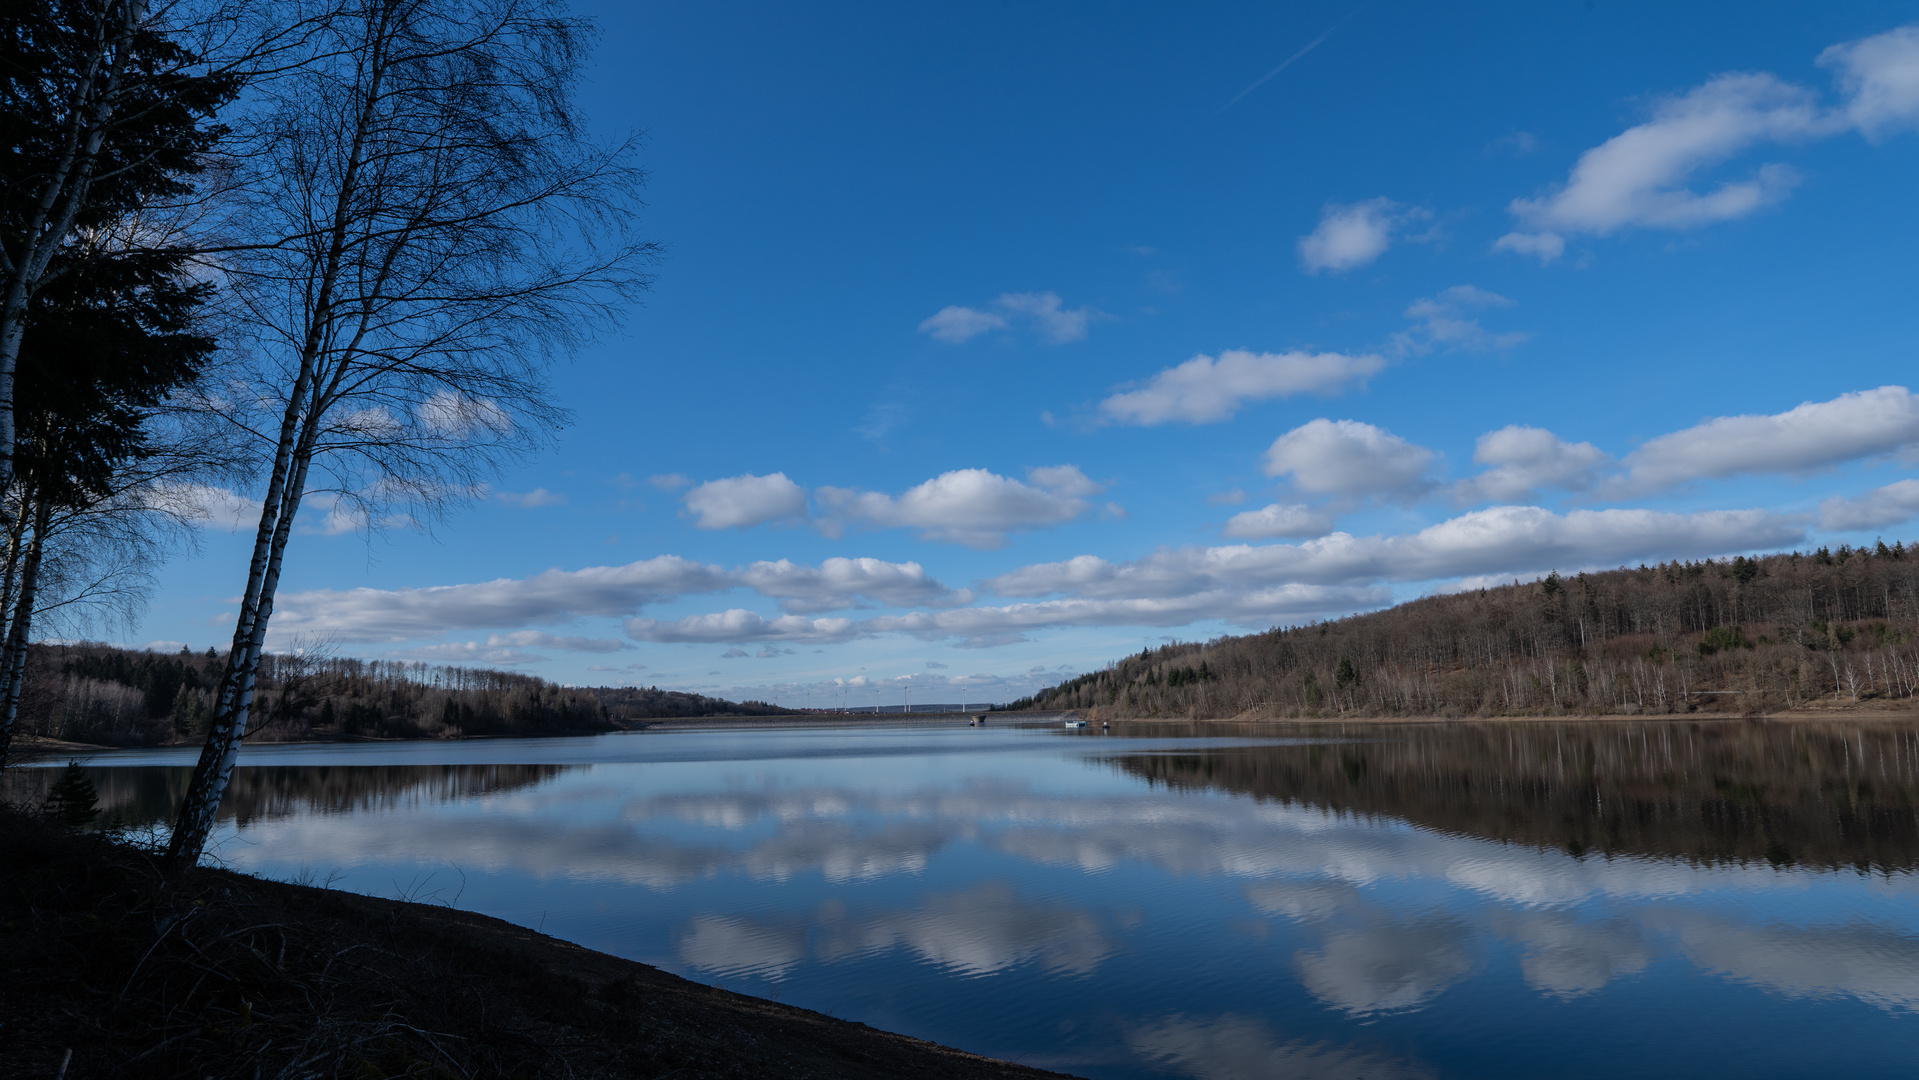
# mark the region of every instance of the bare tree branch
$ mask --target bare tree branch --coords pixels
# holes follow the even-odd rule
[[[473,495],[487,478],[548,442],[568,414],[548,396],[545,370],[613,322],[645,287],[657,249],[634,232],[641,180],[632,140],[603,145],[590,140],[570,98],[592,33],[587,23],[563,16],[553,0],[367,0],[331,20],[310,63],[277,77],[246,105],[256,122],[236,157],[228,226],[201,248],[234,300],[237,347],[255,360],[251,379],[233,381],[222,391],[236,431],[270,437],[272,463],[247,584],[209,736],[169,849],[176,865],[198,859],[247,727],[268,621],[294,519],[315,483],[369,533],[395,521],[431,522]]]

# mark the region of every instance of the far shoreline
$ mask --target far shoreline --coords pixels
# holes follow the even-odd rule
[[[1835,708],[1805,708],[1749,714],[1726,712],[1455,716],[1432,715],[1284,717],[1241,714],[1227,717],[1097,717],[1092,710],[901,714],[808,713],[636,719],[621,729],[466,736],[459,738],[386,738],[359,736],[326,739],[258,740],[243,744],[249,748],[375,745],[403,746],[549,740],[647,732],[805,728],[867,728],[913,726],[1038,727],[1084,719],[1090,732],[1138,725],[1227,725],[1303,729],[1333,725],[1428,726],[1487,724],[1579,724],[1753,722],[1787,723],[1870,722],[1919,724],[1919,705],[1863,703]],[[12,741],[13,764],[31,766],[66,757],[199,748],[199,742],[177,742],[140,746],[113,746],[18,734]]]

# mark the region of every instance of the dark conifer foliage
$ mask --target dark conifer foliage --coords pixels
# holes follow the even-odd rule
[[[1102,716],[1177,718],[1735,713],[1915,698],[1919,680],[1919,552],[1881,542],[1875,546],[1642,566],[1427,597],[1374,613],[1257,634],[1151,649],[1006,707],[1098,710]]]
[[[14,385],[25,336],[48,289],[76,292],[74,277],[129,255],[152,266],[177,264],[187,253],[150,231],[136,242],[102,243],[120,226],[193,195],[193,179],[207,168],[209,153],[228,132],[213,116],[241,90],[242,77],[232,70],[218,70],[177,40],[147,6],[122,0],[10,0],[0,18],[0,179],[0,489],[12,482],[16,437],[25,436],[15,412],[31,406],[26,387]],[[125,266],[77,289],[82,294],[124,283]]]
[[[126,16],[124,3],[89,0],[10,0],[0,26],[0,143],[9,148],[0,195],[0,212],[13,230],[25,228],[45,213],[41,204],[60,200],[63,190],[49,200],[46,188],[72,168],[75,153],[85,154],[86,187],[75,200],[71,229],[84,232],[124,217],[150,203],[189,193],[187,178],[201,173],[206,155],[227,132],[213,115],[241,90],[238,72],[212,70],[179,41],[167,37],[153,21],[135,19],[122,47],[116,37]],[[105,107],[99,119],[79,114],[98,99]],[[88,151],[84,140],[99,127],[97,148]]]
[[[45,803],[46,812],[58,822],[71,828],[82,829],[91,826],[100,814],[99,800],[94,784],[77,761],[70,761],[50,790]]]
[[[39,497],[70,508],[106,498],[118,491],[114,476],[128,464],[145,459],[154,451],[148,420],[169,395],[193,382],[216,346],[212,338],[194,331],[193,317],[212,287],[182,277],[183,252],[131,249],[78,266],[43,290],[27,321],[18,371],[20,438],[17,468]]]

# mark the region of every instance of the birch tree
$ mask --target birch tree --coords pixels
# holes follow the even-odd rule
[[[223,135],[212,115],[238,91],[248,67],[284,58],[294,40],[277,28],[217,62],[181,41],[196,37],[203,46],[235,25],[229,14],[207,7],[188,20],[183,6],[146,0],[11,0],[0,22],[0,138],[8,149],[0,173],[0,493],[14,480],[19,426],[15,397],[20,350],[37,295],[88,257],[87,233],[159,201],[190,196],[205,154]]]
[[[366,530],[428,522],[465,498],[502,465],[548,441],[566,416],[547,394],[544,370],[615,316],[645,286],[654,248],[633,233],[639,182],[630,142],[600,144],[588,136],[571,100],[591,31],[547,0],[365,0],[330,19],[308,65],[271,83],[248,106],[255,142],[237,157],[243,201],[217,270],[237,305],[240,334],[231,344],[256,356],[258,378],[219,390],[214,402],[265,447],[268,479],[232,641],[206,741],[169,845],[173,866],[192,864],[202,853],[247,731],[263,649],[294,523],[310,493],[334,523]]]
[[[159,540],[187,509],[167,496],[170,489],[226,471],[229,456],[194,427],[206,416],[169,408],[169,395],[197,378],[215,348],[198,320],[212,287],[180,273],[188,255],[179,247],[128,242],[160,235],[137,216],[79,236],[65,272],[46,285],[25,322],[16,383],[21,391],[14,485],[3,497],[10,521],[0,584],[0,755],[0,769],[5,767],[21,694],[27,646],[38,618],[59,614],[70,627],[76,612],[126,610],[144,591],[163,546]]]

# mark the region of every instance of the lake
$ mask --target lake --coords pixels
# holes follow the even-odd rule
[[[572,739],[247,748],[215,844],[218,860],[245,872],[473,909],[695,979],[999,1057],[1098,1078],[1771,1077],[1910,1073],[1919,1050],[1919,738],[1911,724],[1735,721],[1272,726],[1128,724],[1111,732],[994,724],[668,730]],[[189,776],[192,751],[118,751],[86,761],[114,821],[137,826],[169,819]],[[16,798],[46,785],[51,771],[26,768],[7,779]]]

